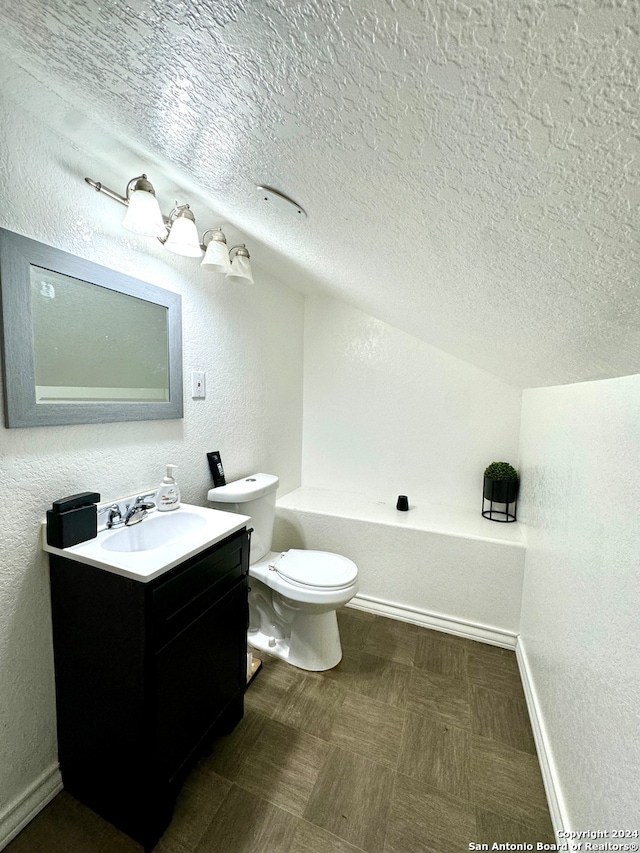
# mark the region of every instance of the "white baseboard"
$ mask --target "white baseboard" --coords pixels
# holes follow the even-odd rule
[[[516,648],[516,656],[519,668],[532,728],[552,823],[558,844],[567,842],[565,837],[560,838],[560,832],[565,833],[569,828],[566,812],[562,798],[560,786],[552,756],[548,736],[534,686],[524,644],[520,636]]]
[[[516,633],[494,627],[466,621],[458,618],[419,609],[363,595],[357,594],[347,606],[440,631],[513,650],[516,646],[517,640]]]
[[[63,787],[61,777],[57,763],[41,774],[39,778],[0,813],[0,850],[4,849],[8,844],[54,797]]]

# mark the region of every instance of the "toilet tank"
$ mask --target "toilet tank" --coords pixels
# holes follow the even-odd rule
[[[275,516],[275,507],[276,493],[279,483],[278,477],[272,474],[258,473],[243,479],[209,490],[208,499],[214,508],[221,510],[250,516],[253,529],[250,552],[250,562],[253,563],[265,556],[271,549]]]

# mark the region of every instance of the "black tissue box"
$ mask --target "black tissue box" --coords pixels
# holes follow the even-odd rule
[[[53,502],[52,509],[47,511],[47,544],[59,548],[66,548],[93,538],[97,537],[97,504],[101,496],[97,493],[86,492]]]

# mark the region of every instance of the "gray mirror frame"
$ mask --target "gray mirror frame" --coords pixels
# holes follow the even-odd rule
[[[9,428],[183,418],[181,295],[141,281],[4,229],[0,229],[0,280],[3,340],[3,384],[5,411],[5,425]],[[48,403],[44,405],[36,403],[30,269],[33,265],[168,308],[169,401],[165,402]]]

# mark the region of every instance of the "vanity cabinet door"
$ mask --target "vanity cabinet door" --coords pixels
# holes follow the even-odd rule
[[[153,669],[156,744],[154,752],[160,777],[169,781],[173,779],[207,737],[224,714],[229,713],[232,726],[242,717],[246,669],[247,579],[243,578],[230,591],[211,606],[155,654]]]
[[[249,535],[244,529],[146,584],[57,555],[50,555],[59,757],[63,781],[68,792],[151,850],[169,823],[177,793],[188,772],[215,736],[233,727],[242,718],[246,670],[246,648]]]
[[[160,579],[150,588],[151,608],[151,629],[150,638],[155,648],[162,646],[192,623],[198,615],[227,593],[249,569],[246,564],[247,534],[243,532],[232,537],[213,549],[197,555]]]

